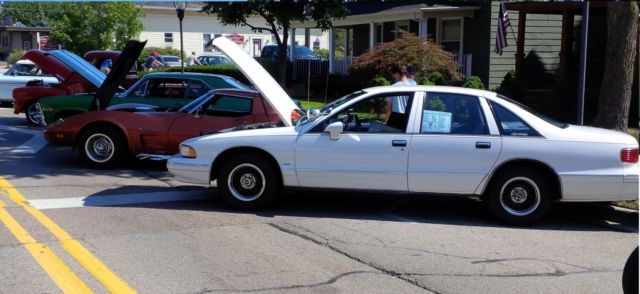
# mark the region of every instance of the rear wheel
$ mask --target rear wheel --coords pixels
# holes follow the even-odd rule
[[[118,131],[112,127],[102,126],[95,127],[92,127],[82,133],[80,140],[80,148],[79,148],[81,155],[85,161],[94,166],[103,168],[113,166],[122,160],[125,156],[127,152],[126,141]]]
[[[33,125],[40,126],[45,126],[44,114],[43,113],[39,103],[35,101],[35,103],[30,104],[27,108],[25,112],[26,118],[29,123]]]
[[[492,183],[487,192],[484,198],[490,212],[499,219],[510,224],[517,225],[530,225],[538,221],[546,215],[551,207],[553,199],[553,190],[550,186],[548,180],[543,174],[536,170],[528,168],[514,168],[502,171]]]
[[[243,209],[257,209],[265,206],[272,202],[280,191],[280,184],[276,169],[268,160],[256,154],[235,155],[224,162],[219,173],[217,180],[219,191],[225,202],[236,208]]]

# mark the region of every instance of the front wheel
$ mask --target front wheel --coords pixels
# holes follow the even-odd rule
[[[513,225],[530,225],[538,221],[546,215],[551,208],[553,197],[553,190],[550,186],[546,177],[541,173],[536,170],[527,168],[514,168],[501,172],[492,183],[487,192],[484,198],[490,212],[499,219]]]
[[[40,126],[44,126],[46,125],[43,113],[39,103],[35,102],[30,105],[27,108],[26,113],[25,111],[26,118],[29,123],[33,125]]]
[[[118,131],[111,127],[97,126],[98,127],[93,127],[83,132],[80,139],[80,144],[79,148],[81,155],[85,161],[94,166],[102,168],[110,167],[118,163],[125,156],[127,151],[125,139],[120,134]]]
[[[274,200],[280,189],[279,177],[277,175],[275,167],[268,161],[264,158],[255,154],[248,154],[246,155],[237,155],[224,162],[219,173],[217,180],[219,191],[224,201],[235,208],[244,209],[257,209],[266,206]]]

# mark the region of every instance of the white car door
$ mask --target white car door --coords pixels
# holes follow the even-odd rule
[[[480,97],[451,93],[444,93],[428,92],[419,107],[419,117],[415,122],[414,127],[415,131],[411,140],[408,170],[408,183],[410,192],[446,193],[459,194],[473,194],[484,178],[490,171],[496,162],[500,153],[502,142],[493,116],[485,99]]]
[[[392,94],[378,95],[366,98],[324,120],[312,130],[299,136],[295,148],[296,172],[300,186],[309,187],[374,190],[407,192],[407,173],[408,147],[412,136],[406,132],[415,92],[400,91]],[[396,125],[390,124],[385,111],[388,101],[393,99],[403,104],[405,112],[397,114]],[[345,123],[344,131],[337,140],[332,140],[324,130],[329,124],[341,121]]]

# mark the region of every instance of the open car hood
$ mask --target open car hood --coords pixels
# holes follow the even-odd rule
[[[106,78],[106,75],[91,64],[82,58],[68,51],[64,50],[54,50],[52,51],[46,52],[61,62],[83,77],[92,84],[96,87],[99,88],[102,84]]]
[[[257,89],[276,112],[286,126],[293,126],[291,115],[293,111],[300,111],[298,107],[288,95],[272,77],[256,60],[251,57],[235,43],[225,37],[218,37],[212,41],[212,45],[219,49],[232,61]]]

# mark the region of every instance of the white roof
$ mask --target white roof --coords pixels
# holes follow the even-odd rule
[[[363,89],[364,92],[375,94],[381,93],[396,92],[400,90],[405,89],[409,91],[442,92],[464,94],[468,95],[479,96],[490,98],[494,98],[497,94],[493,92],[484,90],[468,88],[461,87],[441,86],[424,85],[406,86],[395,85],[391,86],[380,86]]]

